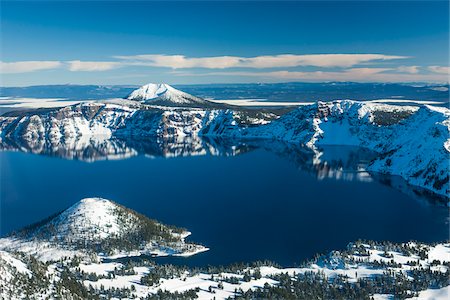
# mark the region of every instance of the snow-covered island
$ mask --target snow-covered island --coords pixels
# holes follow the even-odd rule
[[[191,234],[188,230],[162,224],[145,216],[109,200],[98,198],[87,198],[81,200],[65,210],[40,222],[28,226],[19,231],[0,239],[0,249],[5,251],[26,253],[44,262],[64,258],[82,257],[85,261],[99,261],[103,259],[145,255],[152,256],[187,256],[209,250],[203,246],[185,242],[185,238]]]
[[[161,224],[109,200],[97,198],[89,198],[82,200],[60,213],[0,240],[0,299],[196,299],[223,299],[230,298],[253,299],[308,299],[319,296],[323,299],[396,299],[409,297],[445,299],[449,290],[450,244],[446,243],[429,245],[413,242],[398,244],[386,242],[357,241],[348,245],[347,249],[317,256],[309,261],[304,262],[298,267],[284,268],[270,262],[196,268],[158,264],[147,255],[193,255],[208,249],[202,246],[185,243],[184,238],[190,233],[175,227]]]

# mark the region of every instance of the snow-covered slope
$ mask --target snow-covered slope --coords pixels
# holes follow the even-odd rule
[[[105,254],[117,256],[124,256],[144,254],[163,255],[188,255],[207,250],[202,246],[185,243],[184,238],[191,234],[188,231],[159,223],[109,200],[98,198],[85,198],[64,211],[47,219],[27,227],[20,231],[0,240],[0,250],[19,251],[34,255],[43,260],[54,260],[58,257],[91,254]]]
[[[93,263],[74,258],[65,258],[59,261],[45,264],[25,254],[0,251],[0,299],[145,299],[149,298],[166,299],[228,299],[232,298],[263,299],[399,299],[414,297],[411,299],[448,299],[449,286],[448,277],[450,258],[450,244],[442,243],[431,245],[414,242],[398,244],[387,242],[357,241],[348,245],[347,249],[332,251],[325,255],[316,255],[314,259],[302,262],[300,267],[280,267],[268,262],[263,262],[222,267],[190,268],[156,264],[147,260],[100,262]]]
[[[368,170],[389,174],[395,174],[407,179],[408,182],[414,185],[424,187],[436,193],[446,196],[450,195],[449,181],[450,151],[450,110],[445,108],[440,108],[429,106],[423,106],[415,114],[400,124],[392,126],[390,135],[379,137],[379,143],[373,146],[374,149],[383,154],[371,163]]]
[[[34,257],[21,253],[0,251],[0,299],[5,300],[15,300],[28,299],[32,300],[53,299],[81,300],[90,299],[96,299],[96,297],[87,295],[87,290],[81,283],[77,282],[73,274],[71,274],[66,266],[53,264],[51,265],[38,261]]]
[[[45,140],[53,145],[66,144],[75,138],[101,136],[107,139],[114,137],[148,137],[165,139],[201,136],[241,139],[251,138],[280,140],[298,145],[304,145],[314,150],[321,145],[351,145],[367,148],[380,154],[369,167],[370,171],[399,175],[410,183],[427,189],[441,195],[448,196],[449,191],[450,109],[427,106],[400,106],[344,100],[303,106],[280,117],[269,113],[251,110],[214,109],[185,107],[181,108],[166,107],[144,104],[134,101],[123,100],[114,102],[83,103],[55,110],[0,117],[0,137],[4,140],[16,140],[18,145],[23,145],[24,140],[29,146],[39,140]]]
[[[18,273],[20,273],[28,276],[31,272],[23,262],[17,259],[12,255],[9,253],[4,251],[0,251],[0,272],[1,276],[0,277],[6,279],[4,280],[9,280],[13,279],[16,275]]]
[[[18,259],[10,253],[4,251],[0,251],[0,299],[31,299],[32,295],[27,290],[35,294],[37,289],[31,288],[32,277],[33,273],[29,270],[27,265],[22,261]]]
[[[213,105],[213,103],[203,99],[186,93],[176,89],[171,86],[167,84],[161,83],[162,84],[149,83],[133,91],[127,98],[129,100],[139,101],[161,105],[174,106],[188,106],[209,105]]]

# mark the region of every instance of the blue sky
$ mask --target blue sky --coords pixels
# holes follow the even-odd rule
[[[3,86],[18,86],[42,84],[139,84],[149,82],[167,82],[172,84],[246,82],[319,81],[436,81],[441,82],[448,80],[449,32],[449,11],[448,2],[425,1],[353,2],[335,1],[299,2],[159,2],[149,1],[129,2],[109,1],[93,2],[84,1],[46,2],[1,1],[1,78]]]

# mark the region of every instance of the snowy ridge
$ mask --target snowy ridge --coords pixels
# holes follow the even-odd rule
[[[26,142],[30,144],[39,144],[39,141],[45,140],[50,142],[54,145],[71,143],[69,141],[83,137],[89,139],[108,139],[113,136],[120,137],[147,137],[176,138],[191,137],[201,135],[229,136],[239,132],[242,127],[266,124],[278,116],[270,113],[266,113],[198,108],[171,108],[137,103],[132,101],[123,100],[119,102],[102,102],[84,103],[44,112],[27,113],[16,116],[0,116],[0,138]]]
[[[321,145],[351,145],[367,148],[380,154],[369,167],[370,171],[402,176],[408,182],[444,196],[450,195],[449,183],[448,156],[450,148],[450,109],[427,106],[400,106],[344,100],[302,106],[280,117],[273,114],[251,110],[217,109],[186,107],[166,107],[150,105],[128,100],[121,101],[84,103],[46,112],[29,113],[17,116],[0,117],[0,139],[5,140],[16,140],[19,145],[24,141],[29,145],[41,140],[45,140],[53,145],[66,144],[75,138],[103,136],[106,140],[115,137],[148,137],[164,139],[179,138],[187,138],[199,136],[239,139],[253,138],[275,140],[306,146],[314,150]],[[117,157],[134,155],[131,150],[124,153],[117,152]]]
[[[186,256],[208,250],[205,247],[185,242],[185,238],[190,235],[188,231],[171,226],[164,225],[108,200],[100,198],[85,198],[62,212],[45,220],[27,227],[20,231],[0,240],[0,249],[10,251],[19,251],[33,255],[44,261],[57,259],[65,256],[72,257],[76,255],[94,257],[98,255],[117,257],[145,254],[162,256],[171,255]]]
[[[55,141],[65,139],[84,136],[95,135],[102,136],[107,138],[111,137],[112,130],[119,127],[124,126],[124,121],[134,113],[135,109],[125,105],[121,105],[98,103],[82,103],[71,106],[68,106],[60,109],[52,110],[46,113],[26,114],[15,117],[0,117],[0,123],[1,137],[6,136],[17,139],[33,140],[40,139],[50,139]]]
[[[394,126],[393,131],[389,142],[385,141],[382,147],[383,154],[369,166],[369,170],[390,174],[397,174],[408,180],[413,185],[425,187],[439,194],[446,196],[450,195],[449,182],[449,158],[450,150],[448,146],[450,142],[450,110],[443,108],[439,109],[428,106],[423,106],[416,113],[409,118],[408,122]]]
[[[367,169],[371,171],[402,176],[405,180],[414,185],[422,187],[441,195],[446,196],[450,195],[448,165],[449,161],[450,129],[450,110],[445,108],[437,108],[429,106],[399,106],[343,100],[302,107],[283,116],[278,120],[266,125],[256,128],[252,128],[244,133],[248,136],[282,140],[305,145],[313,149],[320,145],[352,145],[367,148],[380,154]]]

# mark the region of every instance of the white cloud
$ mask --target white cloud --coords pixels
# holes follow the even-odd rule
[[[445,74],[450,74],[450,67],[446,66],[430,66],[429,65],[428,70],[434,73]]]
[[[209,72],[197,70],[188,72],[180,71],[172,71],[171,73],[178,76],[236,76],[252,78],[259,77],[259,81],[372,81],[383,82],[434,81],[447,82],[450,67],[444,66],[431,66],[424,68],[430,72],[423,74],[419,66],[396,65],[391,67],[362,67],[360,66],[385,60],[405,59],[407,56],[397,56],[378,54],[329,54],[299,55],[286,54],[280,55],[247,57],[231,56],[201,57],[187,57],[183,55],[151,55],[117,56],[112,61],[83,61],[79,60],[65,61],[32,61],[0,62],[0,72],[4,74],[13,73],[21,73],[60,68],[71,71],[82,71],[89,72],[106,71],[128,66],[155,67],[161,67],[170,68],[175,70],[199,68],[204,69],[217,69]],[[290,67],[313,66],[317,69],[310,71],[293,71]],[[119,73],[126,79],[126,76],[137,77],[133,75],[128,75],[127,71]],[[248,70],[227,70],[230,68],[245,68]]]
[[[124,65],[120,62],[102,61],[85,61],[76,60],[72,61],[67,62],[69,70],[72,71],[105,71],[117,68],[122,66]]]
[[[286,71],[258,72],[247,72],[243,71],[233,72],[219,72],[197,73],[188,73],[177,71],[171,72],[175,75],[180,76],[231,76],[254,77],[258,77],[258,80],[263,80],[271,82],[282,81],[344,81],[367,82],[402,82],[425,81],[432,81],[447,82],[447,77],[442,74],[423,74],[401,73],[392,73],[392,71],[398,70],[394,68],[351,68],[341,71],[314,71],[308,72]]]
[[[118,56],[115,58],[126,60],[131,65],[161,67],[167,67],[175,69],[180,68],[213,68],[222,69],[234,67],[239,64],[240,57],[224,56],[216,57],[194,58],[187,58],[182,55],[138,55],[136,56]]]
[[[63,64],[58,61],[28,61],[8,62],[4,62],[0,61],[0,72],[3,74],[21,73],[32,72],[41,70],[45,70],[58,68]]]
[[[419,66],[401,66],[397,68],[397,72],[398,71],[402,73],[406,73],[415,74],[419,73]]]
[[[378,54],[328,54],[306,55],[300,55],[284,54],[281,55],[249,57],[227,56],[205,57],[190,58],[183,55],[145,55],[123,56],[115,56],[115,58],[128,61],[135,65],[145,65],[157,67],[167,67],[175,69],[192,68],[205,68],[214,69],[237,68],[270,68],[293,67],[303,66],[326,67],[351,67],[359,64],[383,60],[404,59],[409,57]]]

